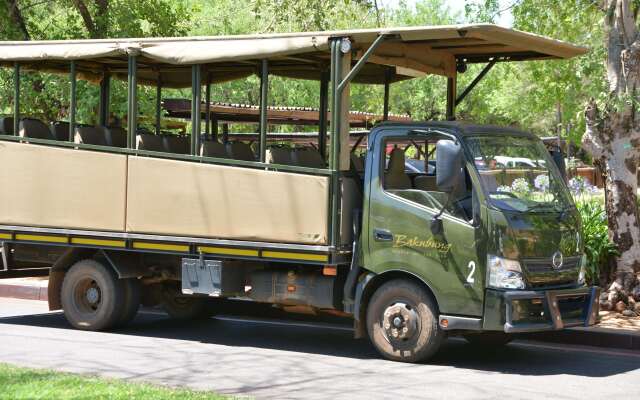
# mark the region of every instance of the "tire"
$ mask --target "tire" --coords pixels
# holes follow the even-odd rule
[[[501,332],[486,332],[484,333],[478,333],[463,335],[466,341],[473,345],[490,347],[495,348],[504,346],[513,340],[513,335]]]
[[[123,284],[125,293],[125,300],[123,309],[120,317],[115,325],[117,327],[123,327],[127,325],[135,318],[141,303],[141,289],[139,280],[136,278],[128,278],[120,280]]]
[[[165,311],[172,319],[185,320],[207,318],[213,315],[206,298],[200,297],[192,297],[182,296],[178,287],[174,284],[162,284],[159,291],[160,304]]]
[[[426,360],[435,354],[441,345],[445,337],[445,333],[440,328],[438,322],[438,313],[435,302],[427,291],[419,285],[408,280],[397,279],[388,282],[379,287],[372,296],[367,308],[367,331],[374,346],[382,356],[390,360],[404,362],[418,362]]]
[[[62,284],[61,295],[61,302],[65,317],[72,326],[78,329],[96,331],[109,329],[116,325],[121,318],[124,305],[125,307],[126,295],[124,285],[117,277],[113,270],[94,260],[85,259],[76,263],[66,273]]]

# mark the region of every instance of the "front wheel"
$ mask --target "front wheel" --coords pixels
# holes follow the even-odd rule
[[[398,279],[386,283],[377,289],[370,301],[367,310],[367,327],[369,336],[373,344],[381,355],[390,360],[405,362],[418,362],[426,360],[435,354],[445,338],[445,334],[438,325],[438,312],[434,301],[428,292],[422,287],[414,282]]]

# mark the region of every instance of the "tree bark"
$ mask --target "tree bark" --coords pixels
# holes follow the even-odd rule
[[[606,203],[610,237],[618,247],[619,254],[617,261],[615,280],[610,288],[610,292],[624,291],[627,295],[638,283],[637,273],[640,272],[640,232],[637,202],[637,169],[640,156],[640,127],[637,110],[637,89],[640,83],[640,39],[636,25],[636,13],[632,11],[632,0],[605,0],[605,29],[607,37],[607,76],[610,92],[603,110],[600,110],[595,101],[591,100],[585,111],[587,129],[582,142],[583,146],[604,169],[606,177],[605,182],[607,194]]]
[[[18,4],[17,0],[6,0],[5,2],[7,7],[9,16],[19,32],[20,32],[23,40],[31,40],[26,24]]]
[[[74,5],[80,14],[83,20],[85,26],[91,38],[99,38],[96,30],[96,26],[87,6],[86,5],[83,0],[73,0]]]

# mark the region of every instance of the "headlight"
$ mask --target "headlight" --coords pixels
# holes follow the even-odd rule
[[[578,280],[578,284],[583,285],[585,284],[586,280],[586,269],[587,259],[586,254],[583,254],[583,255],[580,262],[580,267]]]
[[[525,285],[520,264],[518,261],[506,259],[488,254],[487,267],[488,265],[488,286],[493,288],[504,289],[524,289]]]

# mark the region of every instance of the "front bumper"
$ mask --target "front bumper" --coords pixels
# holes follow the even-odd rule
[[[599,304],[600,288],[595,286],[573,289],[529,291],[505,291],[486,289],[483,324],[482,329],[502,331],[510,333],[556,330],[574,326],[590,326],[596,323],[599,310]]]

